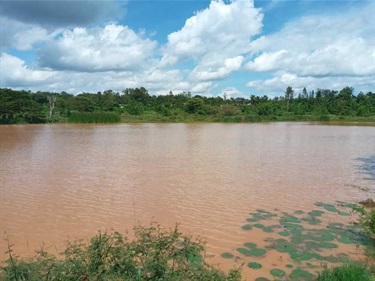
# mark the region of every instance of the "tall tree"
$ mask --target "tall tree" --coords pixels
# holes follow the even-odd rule
[[[289,110],[289,106],[294,97],[294,91],[291,86],[288,86],[286,89],[285,94],[285,98],[287,106],[287,110]]]

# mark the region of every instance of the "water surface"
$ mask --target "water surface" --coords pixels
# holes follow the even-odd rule
[[[182,230],[207,237],[210,254],[215,254],[214,261],[230,268],[232,262],[219,258],[220,253],[234,249],[243,243],[249,241],[249,234],[241,229],[249,213],[257,209],[272,210],[277,208],[285,212],[292,212],[297,209],[311,210],[316,201],[331,203],[337,200],[352,202],[372,196],[374,185],[373,177],[366,172],[366,161],[375,155],[375,127],[337,126],[327,126],[305,123],[269,123],[265,124],[131,124],[109,125],[34,125],[0,126],[0,174],[1,178],[0,227],[3,237],[5,231],[18,252],[22,254],[30,253],[44,241],[48,245],[54,244],[61,251],[65,240],[92,236],[99,229],[115,229],[123,232],[138,223],[147,224],[154,220],[169,228],[177,222],[181,223]],[[260,234],[252,238],[261,244],[264,237]],[[6,251],[6,243],[3,239],[0,243],[2,253]],[[330,218],[333,222],[349,218],[336,218],[333,213]],[[277,262],[277,256],[270,256],[270,263]],[[362,192],[359,187],[369,188],[369,192]]]

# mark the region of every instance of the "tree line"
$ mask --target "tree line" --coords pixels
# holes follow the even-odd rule
[[[189,121],[211,121],[226,122],[288,120],[316,120],[325,121],[335,119],[367,119],[375,116],[375,93],[370,92],[354,95],[354,88],[346,87],[339,91],[324,89],[317,89],[308,92],[305,87],[298,95],[289,85],[281,96],[272,98],[265,95],[261,96],[252,95],[248,98],[227,98],[226,94],[222,97],[207,97],[198,95],[192,96],[190,92],[184,92],[177,94],[170,93],[166,95],[150,95],[146,88],[128,88],[121,92],[110,90],[94,93],[83,93],[75,95],[64,92],[59,93],[49,92],[35,92],[5,88],[0,88],[0,124],[31,123],[50,123],[67,122],[72,114],[85,113],[112,112],[121,116],[124,121],[176,121],[180,122]]]

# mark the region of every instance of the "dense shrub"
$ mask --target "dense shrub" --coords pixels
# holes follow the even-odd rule
[[[18,259],[12,255],[12,249],[9,249],[9,257],[3,270],[2,280],[61,280],[65,281],[90,280],[161,280],[165,281],[192,280],[233,281],[242,279],[239,270],[233,269],[227,274],[206,263],[204,255],[205,248],[204,243],[200,238],[194,239],[181,233],[176,226],[173,230],[165,230],[156,224],[149,227],[135,227],[135,239],[130,241],[118,232],[110,233],[100,233],[91,239],[88,244],[77,242],[69,243],[60,257],[56,257],[43,250],[38,251],[35,257],[26,260]]]
[[[370,271],[364,265],[356,263],[351,263],[349,264],[337,267],[330,269],[326,269],[320,273],[318,277],[318,281],[369,281],[373,280]]]

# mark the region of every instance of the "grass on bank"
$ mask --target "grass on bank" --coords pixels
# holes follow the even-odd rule
[[[121,121],[125,123],[153,123],[157,122],[180,123],[208,122],[227,123],[247,123],[270,122],[327,122],[328,125],[331,122],[337,124],[348,122],[362,122],[371,125],[375,125],[375,116],[371,117],[356,117],[328,115],[314,116],[316,115],[284,115],[280,116],[274,115],[267,115],[263,116],[257,115],[240,115],[228,116],[210,115],[188,114],[177,114],[168,116],[164,116],[153,112],[149,112],[141,115],[127,115],[125,114],[121,115]]]
[[[118,123],[122,120],[121,119],[119,114],[114,112],[72,112],[68,117],[68,122],[71,123]]]

